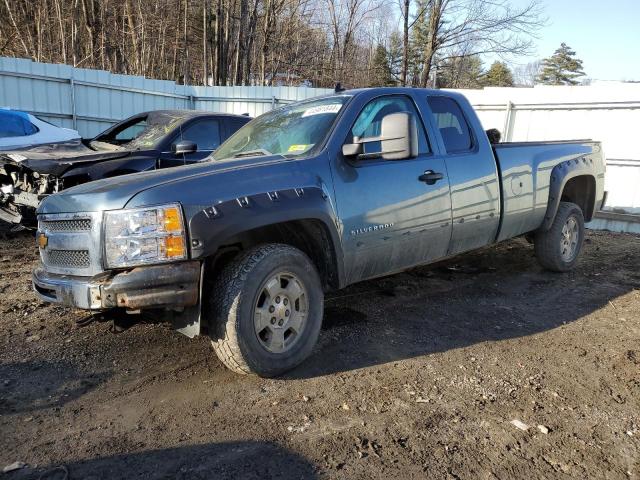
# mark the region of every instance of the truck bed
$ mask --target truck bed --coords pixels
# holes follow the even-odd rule
[[[536,230],[543,224],[548,207],[551,203],[550,195],[552,171],[556,168],[579,168],[583,165],[596,172],[597,178],[603,178],[605,170],[600,142],[589,140],[514,142],[495,144],[493,149],[500,174],[501,190],[501,226],[496,240],[500,241]],[[603,195],[602,182],[597,182],[599,186],[595,192],[595,199],[601,199]],[[554,200],[560,202],[560,198]],[[590,215],[588,211],[585,216]]]

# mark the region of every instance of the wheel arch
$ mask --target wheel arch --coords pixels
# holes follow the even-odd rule
[[[550,229],[557,213],[560,202],[565,201],[574,203],[581,208],[586,222],[591,220],[595,211],[596,180],[592,170],[586,158],[582,157],[573,160],[562,162],[552,169],[549,191],[549,199],[543,223],[540,229],[545,232]]]
[[[341,275],[341,267],[338,258],[335,245],[328,227],[322,220],[315,218],[306,218],[269,224],[240,232],[224,240],[219,248],[214,254],[207,257],[205,269],[218,271],[225,265],[239,254],[258,245],[270,243],[278,243],[292,246],[304,252],[310,259],[318,271],[325,290],[339,289],[342,284]]]
[[[193,215],[188,214],[192,258],[200,258],[205,260],[205,269],[208,273],[217,271],[241,252],[260,244],[269,243],[280,243],[293,246],[304,252],[313,262],[321,277],[324,289],[329,290],[341,288],[345,283],[343,257],[340,237],[336,223],[336,216],[328,196],[321,188],[303,188],[279,192],[275,200],[272,194],[259,194],[248,197],[243,197],[202,209]]]

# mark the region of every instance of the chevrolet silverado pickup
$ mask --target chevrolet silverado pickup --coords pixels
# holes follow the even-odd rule
[[[223,144],[208,161],[184,167],[133,174],[84,184],[47,197],[38,208],[38,243],[42,262],[33,272],[33,287],[42,300],[94,311],[118,309],[134,312],[156,309],[171,312],[175,328],[189,336],[208,334],[222,363],[234,371],[274,377],[296,366],[311,353],[322,326],[324,293],[360,281],[397,272],[519,236],[527,236],[534,244],[535,254],[544,268],[562,273],[575,267],[584,240],[584,226],[603,199],[604,165],[600,143],[589,140],[491,144],[469,102],[460,94],[435,90],[399,88],[374,88],[340,92],[276,109],[248,123]]]

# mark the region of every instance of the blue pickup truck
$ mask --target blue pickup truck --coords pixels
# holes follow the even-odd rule
[[[42,262],[33,272],[33,287],[42,300],[94,311],[122,309],[133,313],[148,309],[171,310],[176,329],[190,336],[207,333],[219,358],[233,371],[271,377],[280,374],[301,363],[312,351],[321,329],[324,293],[360,281],[397,272],[523,235],[531,240],[541,265],[551,271],[566,272],[576,265],[584,237],[584,226],[603,199],[604,164],[600,143],[588,140],[491,144],[468,100],[460,94],[435,90],[395,88],[376,88],[347,91],[289,105],[261,116],[241,128],[205,162],[189,166],[122,176],[77,186],[46,198],[39,207],[37,239]]]

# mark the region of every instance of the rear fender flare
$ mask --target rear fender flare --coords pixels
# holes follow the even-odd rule
[[[561,162],[553,168],[550,179],[549,190],[549,199],[543,223],[539,230],[546,231],[550,229],[557,213],[564,189],[568,181],[576,177],[586,175],[595,178],[593,171],[594,166],[592,161],[587,155],[570,160]],[[587,216],[588,212],[582,212]]]

